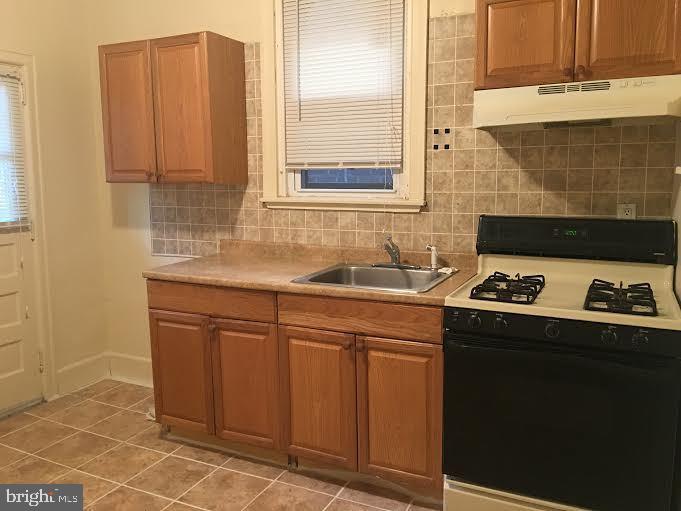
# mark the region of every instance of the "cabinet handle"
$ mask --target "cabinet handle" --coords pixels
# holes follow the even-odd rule
[[[361,340],[358,340],[357,343],[356,351],[358,352],[362,352],[365,350],[366,346],[366,345],[365,341]]]
[[[155,172],[151,170],[147,171],[146,172],[146,176],[149,181],[151,181],[155,176]]]
[[[564,68],[563,73],[563,75],[567,77],[571,77],[573,74],[573,69],[571,68]]]
[[[588,72],[587,68],[583,65],[578,65],[575,70],[578,77],[582,79],[585,79]]]
[[[344,342],[343,342],[342,346],[344,350],[350,350],[352,346],[352,341],[346,341]]]
[[[211,323],[210,325],[209,323],[208,329],[210,334],[213,334],[217,328],[217,326],[215,324]]]

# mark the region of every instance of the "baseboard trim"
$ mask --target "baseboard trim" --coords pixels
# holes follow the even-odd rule
[[[57,387],[57,395],[63,395],[72,392],[103,379],[109,376],[109,361],[103,352],[93,356],[87,357],[67,365],[61,368],[56,371]],[[48,399],[53,396],[44,396]]]
[[[109,373],[111,378],[121,381],[149,387],[153,386],[151,358],[145,357],[135,356],[117,352],[105,352],[104,356],[107,358],[109,366]]]

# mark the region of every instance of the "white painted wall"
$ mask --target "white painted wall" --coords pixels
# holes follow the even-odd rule
[[[55,0],[0,0],[0,49],[34,56],[37,103],[39,148],[42,161],[42,180],[40,189],[32,190],[34,198],[42,194],[44,198],[44,222],[37,218],[38,241],[46,250],[46,266],[49,290],[45,298],[52,310],[52,337],[54,341],[54,361],[49,360],[59,382],[70,385],[77,384],[67,367],[101,353],[106,344],[103,273],[101,265],[102,251],[100,231],[100,197],[102,176],[95,169],[95,148],[92,136],[92,95],[87,58],[88,48],[83,44],[82,29],[87,22],[75,3]]]

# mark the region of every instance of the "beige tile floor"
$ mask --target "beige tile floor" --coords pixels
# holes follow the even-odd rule
[[[145,413],[153,404],[152,391],[147,388],[111,380],[104,380],[82,390],[0,420],[0,483],[79,483],[84,485],[85,507],[94,511],[186,511],[197,510],[220,511],[377,511],[421,511],[437,509],[396,492],[359,483],[288,471],[280,467],[185,444],[162,437],[159,426],[146,418]]]

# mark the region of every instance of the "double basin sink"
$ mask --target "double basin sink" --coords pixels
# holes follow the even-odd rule
[[[452,273],[444,273],[428,268],[423,268],[404,265],[389,265],[338,264],[328,268],[294,279],[293,283],[310,284],[315,284],[331,286],[367,289],[395,292],[414,293],[425,293],[450,277]]]

